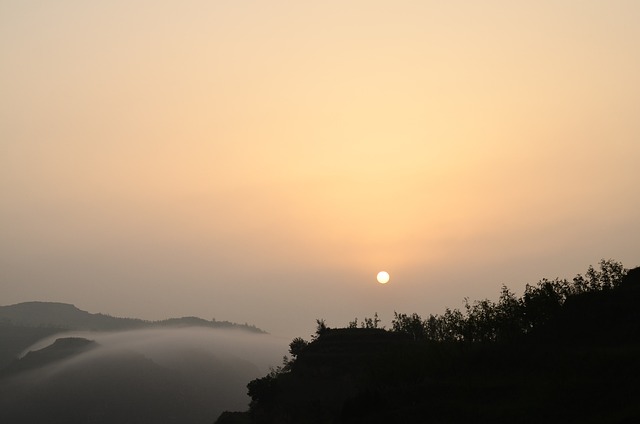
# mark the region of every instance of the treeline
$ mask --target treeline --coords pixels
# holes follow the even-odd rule
[[[584,275],[578,274],[571,280],[556,278],[552,280],[545,278],[533,285],[527,284],[522,296],[518,297],[503,284],[497,302],[487,299],[470,302],[468,298],[464,299],[463,310],[446,308],[444,314],[431,314],[425,318],[416,313],[407,314],[395,312],[391,328],[387,331],[408,335],[413,341],[434,342],[456,342],[477,343],[514,341],[543,329],[552,321],[558,318],[566,302],[579,296],[610,292],[620,287],[628,272],[621,263],[611,259],[601,259],[598,269],[590,266]],[[347,324],[346,329],[378,329],[385,330],[376,312],[372,318],[365,317],[360,323],[357,318]],[[309,343],[298,336],[290,343],[290,353],[294,359]],[[330,329],[324,319],[317,319],[317,326],[313,341]],[[284,365],[276,371],[286,371],[289,358],[285,357]]]
[[[446,309],[443,314],[432,314],[424,318],[417,314],[396,313],[389,329],[382,327],[378,316],[349,322],[346,328],[329,328],[323,319],[317,320],[317,330],[310,341],[297,337],[289,345],[289,357],[283,358],[283,363],[265,376],[251,381],[247,386],[251,402],[248,411],[243,413],[223,413],[216,424],[305,422],[310,423],[389,423],[466,422],[529,423],[640,422],[640,407],[637,403],[637,383],[640,379],[640,308],[640,267],[627,271],[618,261],[602,260],[597,268],[590,266],[585,274],[571,279],[544,279],[535,284],[526,286],[522,296],[517,296],[504,285],[497,300],[465,301],[462,309]]]
[[[543,279],[534,285],[527,284],[523,295],[519,297],[503,285],[497,302],[486,299],[470,303],[466,297],[463,310],[447,308],[442,315],[432,314],[423,320],[417,313],[407,314],[394,312],[394,318],[392,322],[392,331],[410,335],[415,340],[420,340],[440,342],[487,342],[512,341],[537,330],[545,326],[560,313],[562,307],[569,298],[586,293],[608,291],[618,287],[626,275],[626,271],[622,264],[613,260],[601,260],[597,269],[590,265],[585,275],[579,274],[571,280],[563,279]]]

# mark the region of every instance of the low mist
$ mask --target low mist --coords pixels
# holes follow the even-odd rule
[[[241,331],[203,328],[176,328],[168,329],[134,330],[119,332],[72,332],[56,335],[40,341],[26,350],[0,381],[0,421],[17,423],[44,420],[48,422],[97,422],[212,423],[223,410],[246,410],[249,401],[246,386],[250,380],[265,375],[271,367],[281,364],[283,355],[286,354],[288,341],[265,334],[252,334]],[[65,346],[64,341],[84,339],[93,341],[80,348]]]

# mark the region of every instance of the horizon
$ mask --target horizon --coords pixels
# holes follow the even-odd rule
[[[516,293],[544,278],[570,278],[609,258],[631,269],[640,265],[640,198],[635,195],[640,177],[640,123],[634,111],[640,110],[640,3],[631,1],[534,2],[393,2],[372,1],[305,3],[278,0],[267,4],[238,2],[127,2],[118,0],[103,4],[8,2],[0,4],[0,91],[0,298],[5,305],[37,300],[67,303],[89,312],[150,320],[189,316],[252,324],[276,336],[307,337],[321,318],[334,327],[378,313],[387,326],[395,311],[424,315],[462,306],[463,299],[496,299],[502,283]],[[381,270],[391,275],[387,285],[375,281]]]
[[[195,315],[168,316],[156,319],[147,319],[132,315],[114,315],[108,312],[102,311],[94,311],[86,310],[80,306],[72,303],[59,301],[37,300],[30,300],[12,304],[0,305],[0,307],[15,306],[22,304],[35,303],[45,303],[71,306],[82,312],[86,312],[93,315],[101,315],[117,319],[125,319],[138,320],[149,323],[158,323],[175,319],[179,319],[193,318],[209,322],[228,323],[239,328],[226,328],[221,331],[231,330],[246,331],[243,327],[253,328],[261,331],[255,334],[264,334],[273,335],[281,339],[311,336],[313,339],[313,331],[309,335],[295,334],[272,334],[268,329],[261,327],[258,323],[229,321],[225,319],[220,319],[213,317],[209,319]],[[446,309],[456,310],[460,310],[463,303],[468,301],[472,304],[477,301],[488,299],[492,301],[496,301],[500,293],[496,292],[494,296],[487,296],[483,298],[470,298],[466,295],[459,306],[444,305],[438,312],[424,311],[421,313],[438,315]],[[363,323],[365,318],[382,317],[386,318],[386,314],[375,311],[369,315],[365,314],[356,318],[357,322]],[[131,329],[127,330],[84,330],[85,333],[115,332],[138,331],[137,329]],[[329,328],[347,328],[351,321],[347,322],[336,323],[332,322],[327,322]],[[391,319],[380,319],[380,325],[382,329],[390,328],[392,323]],[[77,330],[69,330],[58,335],[50,336],[48,340],[53,340],[61,335],[84,332]],[[579,273],[570,277],[555,277],[549,278],[550,280],[557,279],[569,281],[578,274],[582,275],[586,275],[586,269],[584,273]],[[511,286],[505,285],[510,291],[517,295],[521,295],[524,290],[514,290]],[[417,311],[398,311],[394,310],[392,316],[396,313],[413,313]],[[547,277],[542,277],[535,282],[530,282],[526,284],[533,285]],[[625,267],[626,270],[640,269],[640,265],[636,267]],[[198,328],[198,325],[190,325],[183,328]],[[145,328],[139,331],[153,330],[153,327]],[[307,326],[310,328],[318,326],[316,321],[312,326]],[[329,321],[324,318],[316,318],[316,320]],[[210,329],[218,329],[216,326]],[[599,268],[594,265],[595,270]]]

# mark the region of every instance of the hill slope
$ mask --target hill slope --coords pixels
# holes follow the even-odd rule
[[[598,283],[606,273],[593,275],[591,288],[581,289],[582,279],[569,282],[544,280],[527,290],[521,300],[505,293],[504,302],[494,303],[483,301],[470,305],[465,314],[450,313],[424,320],[417,316],[399,315],[393,331],[370,328],[329,329],[319,322],[317,337],[308,343],[296,338],[290,345],[293,358],[280,369],[248,384],[252,401],[248,413],[222,414],[216,424],[301,422],[308,423],[457,423],[480,422],[505,423],[621,423],[640,422],[640,299],[640,267],[608,285]],[[511,315],[500,315],[510,309]]]
[[[75,305],[53,302],[26,302],[7,306],[0,306],[0,322],[27,327],[50,327],[68,330],[106,331],[173,326],[202,326],[214,328],[235,328],[263,334],[264,331],[254,326],[233,323],[226,321],[209,321],[195,317],[172,318],[160,321],[149,321],[132,318],[120,318],[98,313],[91,313],[78,309]]]

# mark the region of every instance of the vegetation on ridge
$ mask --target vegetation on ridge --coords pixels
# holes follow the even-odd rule
[[[534,285],[526,285],[523,296],[518,297],[503,284],[497,303],[487,299],[471,303],[465,298],[464,311],[446,309],[443,315],[430,315],[425,320],[415,313],[409,315],[395,312],[392,324],[392,331],[409,334],[416,340],[424,340],[442,342],[460,341],[465,342],[486,342],[511,341],[530,333],[534,333],[556,318],[567,300],[578,295],[606,291],[618,288],[627,273],[621,263],[610,260],[601,260],[599,271],[590,266],[584,276],[579,274],[570,281],[565,279],[543,280]]]
[[[282,366],[248,384],[248,393],[252,399],[248,413],[221,414],[217,424],[246,423],[373,423],[486,422],[630,422],[640,418],[640,406],[636,403],[640,378],[640,268],[627,272],[619,262],[602,260],[598,270],[590,266],[585,275],[578,275],[571,280],[547,279],[526,287],[520,298],[503,286],[498,300],[465,301],[464,310],[448,309],[443,314],[423,318],[417,314],[395,313],[391,329],[379,328],[377,315],[358,324],[357,318],[345,328],[331,329],[320,319],[311,342],[297,337],[290,344],[290,358],[285,357]]]

